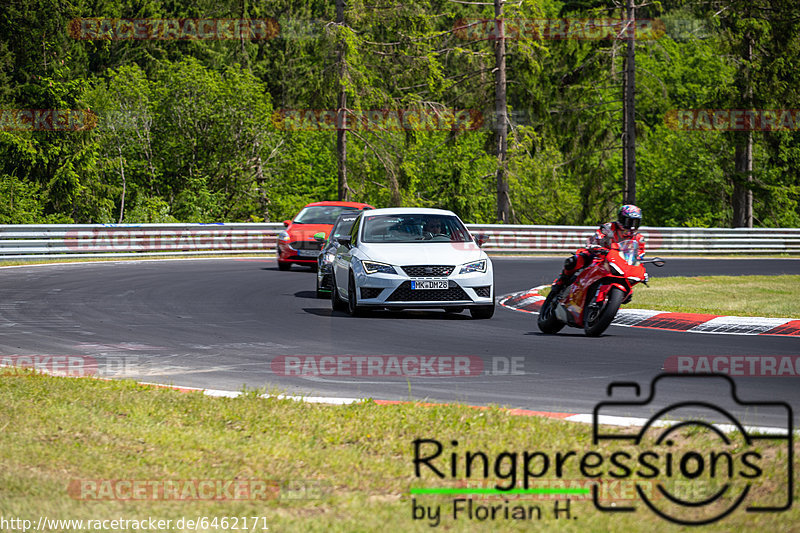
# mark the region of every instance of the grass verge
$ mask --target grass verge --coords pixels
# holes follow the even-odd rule
[[[595,450],[634,449],[614,443],[592,446],[590,426],[537,417],[513,416],[498,408],[477,410],[462,406],[377,405],[371,402],[346,406],[313,405],[290,400],[262,399],[251,393],[235,399],[217,398],[118,381],[58,378],[22,371],[6,372],[0,383],[0,515],[37,521],[42,515],[51,519],[140,519],[151,517],[176,524],[179,519],[218,518],[217,527],[199,527],[198,531],[235,531],[231,518],[223,528],[221,517],[239,517],[238,530],[242,530],[241,517],[251,517],[249,530],[342,532],[375,531],[432,531],[428,520],[412,520],[413,502],[433,509],[441,505],[440,529],[447,531],[682,531],[642,507],[630,485],[612,490],[605,496],[621,505],[637,504],[636,513],[601,513],[584,497],[570,496],[570,517],[554,518],[554,497],[475,499],[475,505],[539,507],[542,518],[479,520],[463,514],[453,520],[454,496],[408,494],[412,487],[458,487],[449,472],[449,452],[481,451],[495,459],[502,451],[544,451],[548,453]],[[148,498],[117,500],[112,496],[133,494],[119,482],[153,483],[183,480],[271,480],[277,487],[270,498],[254,500],[204,501],[190,498],[177,501]],[[800,524],[800,509],[797,505],[785,513],[747,513],[739,511],[703,531],[788,531]],[[425,468],[417,479],[412,462],[413,441],[418,438],[436,439],[446,446],[438,464],[448,476],[442,480]],[[762,498],[778,493],[787,481],[785,468],[769,466],[765,482],[753,493]],[[490,468],[488,485],[509,483],[507,461],[497,473]],[[574,460],[565,465],[561,480],[583,479]],[[545,475],[537,482],[552,487],[556,475]],[[678,439],[671,451],[676,455],[689,445]],[[463,462],[454,478],[464,480]],[[472,486],[483,479],[473,471]],[[253,530],[252,517],[264,517]],[[718,443],[701,441],[704,450]],[[116,531],[136,530],[117,526]]]
[[[800,318],[800,275],[779,275],[777,276],[711,276],[689,277],[660,277],[651,279],[648,286],[636,286],[632,301],[625,307],[676,312],[757,317]],[[547,295],[550,288],[544,288],[539,294]]]

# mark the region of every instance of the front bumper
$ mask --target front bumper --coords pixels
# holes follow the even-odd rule
[[[413,308],[474,307],[492,305],[494,301],[494,291],[493,274],[491,269],[484,273],[458,274],[456,269],[448,277],[413,277],[403,274],[389,274],[383,273],[367,274],[362,271],[355,273],[358,305],[391,308]],[[411,281],[448,280],[448,289],[411,289]]]
[[[289,262],[301,264],[312,264],[317,263],[317,258],[321,250],[298,250],[290,246],[288,243],[278,242],[277,247],[277,260],[281,262]],[[307,252],[310,255],[306,255]]]

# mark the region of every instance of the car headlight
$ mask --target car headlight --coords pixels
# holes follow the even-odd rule
[[[361,261],[364,271],[368,274],[381,273],[396,274],[396,270],[392,266],[388,264],[371,261],[365,261]]]
[[[277,237],[279,241],[289,241],[290,239],[289,235],[287,231],[281,231],[278,235],[278,237]]]
[[[474,262],[463,265],[460,270],[459,274],[471,273],[476,272],[486,272],[487,262],[486,260],[480,260]]]
[[[323,255],[323,263],[326,264],[332,263],[334,261],[335,255],[334,253],[329,252]]]

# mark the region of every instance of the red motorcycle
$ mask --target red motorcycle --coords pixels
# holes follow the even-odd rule
[[[634,284],[642,283],[647,284],[648,277],[644,264],[651,263],[660,268],[666,263],[661,259],[642,260],[639,255],[639,244],[634,240],[627,240],[619,243],[613,243],[610,249],[603,248],[596,252],[591,264],[575,275],[559,290],[551,290],[540,309],[538,320],[538,328],[545,333],[557,333],[566,325],[584,329],[586,336],[599,336],[604,332],[614,319],[621,305],[630,301]]]

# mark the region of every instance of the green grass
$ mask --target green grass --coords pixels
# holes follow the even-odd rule
[[[800,275],[780,275],[778,276],[712,276],[690,277],[653,277],[649,282],[649,286],[639,285],[635,287],[632,301],[625,307],[679,312],[738,316],[793,318],[800,318]],[[539,292],[545,296],[549,291],[548,287]]]
[[[769,317],[783,317],[796,318],[800,317],[800,275],[782,275],[780,276],[717,276],[653,278],[647,287],[640,286],[635,289],[633,300],[628,306],[659,310],[723,315]]]
[[[426,471],[421,479],[414,476],[411,442],[418,438],[435,438],[449,446],[450,440],[459,440],[458,450],[484,451],[492,457],[503,451],[546,450],[550,452],[592,449],[590,426],[536,417],[513,416],[498,408],[477,410],[462,406],[377,405],[373,402],[344,406],[313,405],[290,400],[262,399],[251,393],[232,400],[137,385],[131,382],[60,378],[6,371],[0,380],[0,515],[5,517],[83,519],[156,517],[176,521],[183,517],[265,516],[269,531],[356,531],[432,531],[425,521],[412,521],[410,488],[455,487],[453,480],[441,480]],[[87,501],[71,497],[66,490],[72,480],[269,480],[301,487],[306,479],[314,483],[311,491],[288,493],[308,496],[307,500],[285,497],[263,501],[202,502],[194,501]],[[642,509],[635,513],[598,513],[590,502],[571,495],[572,520],[552,518],[553,498],[519,502],[540,507],[544,517],[538,521],[454,521],[448,513],[437,531],[678,531],[683,530]],[[791,511],[779,514],[749,514],[739,511],[702,531],[789,531],[800,523],[800,507],[796,503]],[[430,506],[441,504],[445,512],[452,507],[453,495],[415,494],[418,503]],[[784,483],[780,471],[769,470],[769,481],[758,490],[768,495]],[[575,463],[569,463],[562,478],[580,479]],[[608,452],[618,444],[605,444],[600,448]],[[492,477],[488,487],[501,480]]]

